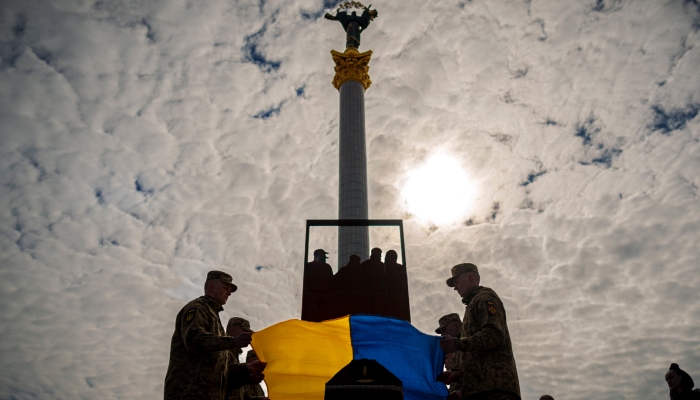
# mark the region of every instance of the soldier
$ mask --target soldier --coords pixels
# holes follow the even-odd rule
[[[452,313],[444,316],[439,319],[439,327],[434,331],[442,336],[447,336],[459,338],[461,333],[462,321],[457,313]],[[448,370],[456,370],[456,364],[452,362],[454,353],[445,353],[445,368]]]
[[[249,383],[258,382],[263,378],[262,372],[267,364],[261,362],[239,365],[232,371],[228,371],[229,350],[245,347],[250,343],[252,334],[248,332],[241,333],[235,337],[225,337],[219,314],[231,293],[237,290],[229,274],[219,271],[210,271],[204,284],[205,295],[190,302],[180,310],[176,318],[175,329],[171,342],[170,358],[164,386],[164,398],[168,400],[191,399],[222,400],[229,377],[242,380],[239,386]]]
[[[451,277],[446,281],[447,285],[457,291],[466,307],[462,325],[461,338],[442,337],[439,344],[445,353],[459,351],[461,356],[459,368],[459,383],[462,399],[499,400],[520,400],[520,389],[505,312],[502,301],[492,289],[480,286],[480,278],[477,266],[469,263],[455,265],[451,270]],[[445,378],[443,373],[439,378]],[[443,379],[447,384],[449,379]]]
[[[246,385],[240,389],[240,400],[269,400],[265,395],[264,391],[259,383],[254,383],[256,384]],[[254,350],[250,350],[247,352],[246,361],[247,363],[251,363],[259,360]]]
[[[439,319],[439,327],[434,331],[443,336],[454,337],[459,338],[461,333],[462,321],[457,313],[452,313],[444,316]],[[444,362],[446,371],[442,375],[447,380],[449,376],[451,382],[449,388],[450,393],[455,392],[458,388],[458,381],[457,383],[459,367],[460,352],[453,352],[449,353],[445,353],[445,360]],[[450,376],[454,373],[454,377]]]
[[[248,320],[240,317],[233,317],[228,320],[226,331],[226,335],[230,337],[234,337],[244,332],[253,332],[250,328],[250,324]],[[241,389],[237,383],[241,380],[232,379],[231,382],[227,382],[229,387],[227,388],[226,397],[227,400],[238,400],[241,393]],[[240,356],[242,353],[242,348],[235,348],[229,351],[229,369],[233,370],[238,367],[235,365],[240,364]]]
[[[235,337],[241,333],[246,332],[255,332],[250,329],[250,325],[249,321],[241,317],[233,317],[229,319],[226,330],[226,335],[230,337]],[[233,357],[232,361],[235,363],[240,363],[240,356],[242,353],[242,348],[236,348],[230,351]]]

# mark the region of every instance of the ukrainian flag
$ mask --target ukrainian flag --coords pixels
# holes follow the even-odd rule
[[[323,400],[326,382],[353,359],[375,359],[403,382],[404,400],[444,400],[448,394],[446,386],[436,380],[437,375],[442,372],[444,355],[439,345],[439,337],[424,334],[404,320],[373,315],[352,315],[319,323],[297,320],[287,320],[253,334],[252,345],[261,361],[268,363],[264,373],[269,398],[273,400]]]

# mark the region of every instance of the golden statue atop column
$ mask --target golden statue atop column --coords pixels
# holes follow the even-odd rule
[[[354,80],[360,82],[363,86],[365,90],[370,87],[371,81],[368,73],[370,57],[373,51],[359,52],[360,38],[361,34],[378,15],[377,11],[370,9],[371,5],[367,7],[358,2],[353,1],[340,4],[334,15],[327,13],[325,16],[326,19],[339,21],[346,32],[346,49],[343,53],[333,50],[331,52],[335,65],[335,75],[332,83],[338,91],[340,87],[346,80]],[[347,10],[351,8],[359,8],[363,9],[362,14],[358,16],[355,10],[349,16]]]

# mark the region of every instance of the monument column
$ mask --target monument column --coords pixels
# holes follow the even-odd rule
[[[339,90],[340,98],[339,151],[339,219],[368,219],[367,161],[365,131],[364,92],[371,84],[368,72],[372,50],[361,53],[356,48],[347,48],[343,54],[332,49],[331,53],[335,64],[335,76],[333,80],[334,87]],[[351,255],[356,254],[363,261],[369,258],[369,230],[367,226],[360,227],[340,226],[338,234],[338,269],[347,264]]]

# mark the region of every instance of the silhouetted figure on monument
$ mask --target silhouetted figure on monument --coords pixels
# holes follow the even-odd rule
[[[383,267],[384,263],[381,260],[382,249],[374,247],[371,251],[370,255],[370,259],[369,259],[361,263],[361,268],[374,268]]]
[[[324,320],[320,316],[327,315],[323,308],[331,306],[327,301],[333,280],[333,272],[331,267],[326,261],[328,253],[321,249],[314,250],[314,260],[305,265],[303,279],[303,301],[305,305],[305,311],[302,312],[302,319],[318,321]]]
[[[360,265],[360,269],[363,280],[365,283],[366,287],[373,291],[386,291],[386,276],[384,263],[381,261],[382,249],[374,247],[370,253],[370,259],[366,260]]]
[[[361,260],[359,256],[355,254],[352,255],[351,255],[348,262],[348,263],[343,267],[349,269],[345,271],[347,271],[351,269],[359,268],[360,264],[361,264]]]
[[[361,16],[358,16],[354,10],[349,16],[346,10],[339,11],[334,15],[328,13],[324,14],[326,19],[339,21],[346,32],[346,48],[351,48],[358,49],[360,45],[360,40],[361,32],[365,30],[373,19],[377,17],[378,14],[376,10],[370,10],[371,4],[369,7],[365,7]]]
[[[332,267],[326,263],[327,255],[328,253],[321,249],[314,250],[314,260],[306,265],[304,272],[304,287],[313,290],[327,290],[330,284],[333,274]]]
[[[393,250],[390,250],[386,252],[384,263],[386,273],[387,287],[389,292],[396,291],[405,291],[407,287],[407,273],[406,268],[404,265],[397,263],[398,256],[397,252]]]

